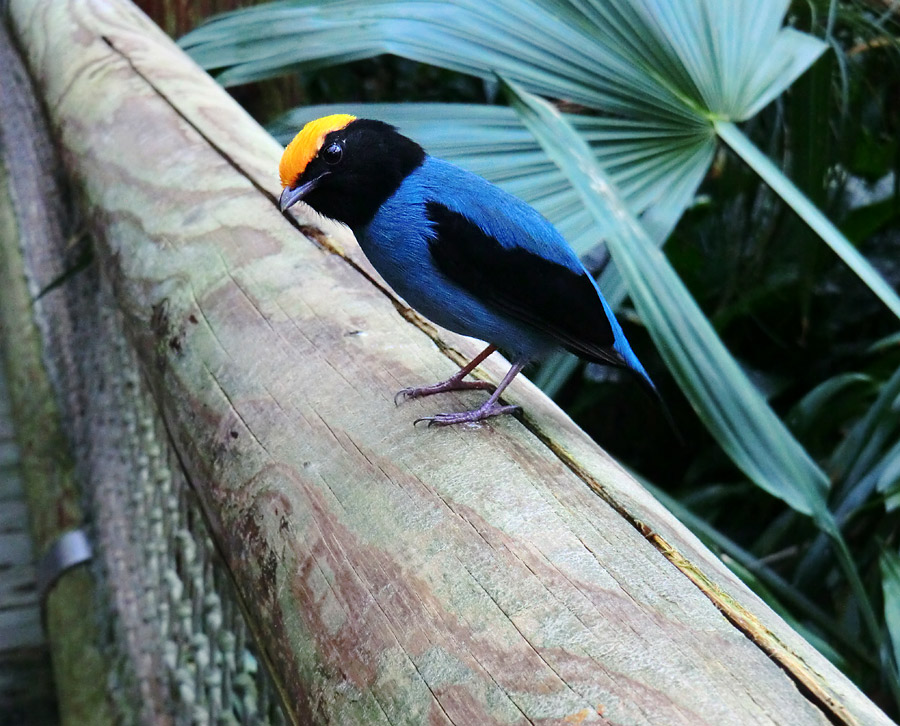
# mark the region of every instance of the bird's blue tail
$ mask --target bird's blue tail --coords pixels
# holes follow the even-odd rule
[[[657,388],[632,349],[617,319],[597,286],[597,290],[610,323],[614,336],[613,348],[621,358],[627,368],[632,371],[643,389],[657,402],[667,422],[681,445],[684,446],[685,442],[670,410]]]

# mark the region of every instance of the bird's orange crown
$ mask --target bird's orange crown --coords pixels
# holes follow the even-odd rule
[[[348,114],[334,114],[308,122],[287,146],[284,151],[279,166],[279,171],[282,187],[287,187],[294,182],[320,150],[326,135],[334,131],[342,129],[357,118]]]

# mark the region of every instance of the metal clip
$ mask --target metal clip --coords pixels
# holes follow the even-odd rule
[[[92,551],[90,543],[84,530],[79,529],[65,532],[54,542],[37,563],[36,582],[42,613],[46,605],[46,599],[50,591],[62,574],[72,568],[92,559]]]

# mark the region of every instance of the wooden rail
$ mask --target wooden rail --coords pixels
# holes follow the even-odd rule
[[[445,378],[478,345],[431,326],[410,310],[378,279],[351,238],[301,210],[289,221],[276,210],[278,145],[126,0],[11,0],[11,19],[55,126],[67,172],[77,184],[99,248],[94,251],[114,288],[133,345],[207,516],[292,720],[299,724],[788,724],[887,724],[891,722],[837,670],[783,622],[536,388],[520,379],[507,396],[527,412],[522,422],[509,417],[478,428],[426,430],[411,424],[437,407],[471,405],[479,394],[392,404],[397,388]],[[480,368],[483,376],[497,381],[505,365],[495,358]]]

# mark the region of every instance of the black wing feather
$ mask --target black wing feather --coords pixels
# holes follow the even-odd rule
[[[585,271],[579,273],[520,247],[506,247],[467,218],[437,202],[428,201],[426,211],[436,235],[429,243],[430,252],[438,269],[451,280],[489,305],[556,338],[563,347],[580,356],[600,362],[623,365],[625,360],[613,348],[614,334],[595,287]]]

